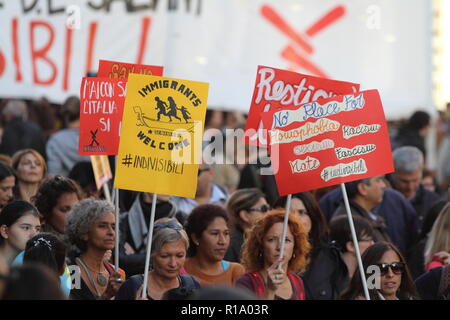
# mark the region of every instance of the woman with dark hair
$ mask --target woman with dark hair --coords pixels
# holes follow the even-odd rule
[[[275,209],[257,221],[247,235],[244,243],[242,257],[242,262],[248,272],[236,280],[236,286],[243,287],[254,293],[260,298],[271,300],[305,300],[305,292],[302,279],[295,274],[304,270],[307,264],[306,260],[311,245],[308,242],[308,236],[303,225],[298,215],[290,214],[288,221],[288,228],[286,234],[284,251],[282,260],[280,257],[281,243],[283,234],[283,230],[285,211],[280,209]]]
[[[238,277],[242,275],[245,271],[242,265],[224,260],[224,257],[230,243],[230,233],[228,224],[229,220],[225,209],[220,206],[211,204],[205,204],[197,207],[192,211],[187,220],[186,229],[190,242],[190,247],[188,252],[189,258],[186,260],[185,267],[186,272],[198,278],[202,286],[213,284],[219,284],[232,285]]]
[[[300,219],[304,225],[305,229],[309,236],[309,240],[312,247],[310,254],[311,258],[313,259],[320,249],[323,243],[324,242],[328,241],[328,227],[324,216],[317,202],[310,192],[303,192],[292,195],[291,206],[290,210],[298,214]],[[285,196],[277,199],[273,206],[275,208],[280,208],[284,209],[286,205],[287,197]]]
[[[147,293],[145,300],[160,300],[169,297],[173,299],[184,299],[200,287],[199,283],[192,276],[184,274],[180,274],[186,259],[186,255],[189,245],[188,236],[180,223],[174,218],[162,218],[155,221],[153,234],[150,260],[152,268],[148,275]],[[116,300],[141,300],[144,278],[144,274],[131,276],[122,286],[119,290],[116,296]]]
[[[11,202],[4,207],[0,215],[0,254],[5,259],[6,263],[11,264],[18,254],[25,249],[27,241],[40,231],[40,223],[38,211],[33,205],[25,201],[18,200]]]
[[[13,199],[13,191],[15,184],[15,178],[13,170],[10,166],[0,161],[0,210],[10,201]]]
[[[365,276],[369,286],[370,285],[369,277],[373,277],[375,271],[375,279],[374,288],[369,288],[369,295],[371,300],[412,300],[418,297],[409,269],[401,253],[393,244],[385,242],[379,242],[369,247],[362,256],[362,262],[365,272]],[[342,300],[365,300],[365,295],[358,267],[348,288],[342,295]]]
[[[36,194],[40,184],[46,175],[47,168],[46,163],[42,155],[34,149],[24,149],[16,152],[12,158],[12,167],[14,170],[17,179],[14,192],[15,199],[31,202],[32,197]]]
[[[258,189],[253,188],[249,189],[241,189],[234,192],[229,199],[227,203],[227,210],[233,224],[233,227],[231,233],[231,243],[225,255],[225,260],[232,262],[240,262],[242,246],[244,239],[244,233],[251,228],[255,221],[270,210],[270,206],[268,205],[263,193]]]
[[[57,175],[48,177],[44,180],[39,188],[35,197],[33,198],[34,202],[42,217],[42,231],[59,235],[63,235],[66,222],[67,215],[74,205],[82,199],[82,193],[80,188],[76,182],[60,175]]]
[[[47,233],[39,233],[27,242],[23,257],[23,264],[34,264],[38,263],[46,266],[60,278],[61,288],[66,295],[69,296],[72,282],[71,283],[70,273],[67,268],[65,260],[66,256],[66,247],[62,239],[53,234]]]
[[[116,271],[114,266],[105,260],[106,251],[114,249],[116,236],[115,227],[115,218],[114,209],[110,203],[106,201],[90,199],[81,200],[70,212],[67,218],[66,226],[65,230],[66,240],[71,249],[68,253],[72,263],[77,265],[81,271],[81,284],[80,288],[72,289],[70,294],[72,299],[79,300],[108,300],[114,297],[125,277],[124,271],[120,269]]]

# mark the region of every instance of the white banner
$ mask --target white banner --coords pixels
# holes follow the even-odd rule
[[[248,111],[258,64],[362,84],[361,89],[379,89],[387,117],[391,119],[409,115],[418,108],[432,110],[432,77],[431,48],[432,20],[431,1],[417,0],[378,1],[374,0],[225,0],[27,0],[15,1],[0,1],[0,97],[38,98],[45,96],[55,102],[61,102],[71,94],[78,94],[81,78],[89,71],[96,71],[99,59],[103,59],[165,66],[165,76],[189,79],[210,83],[209,107]]]

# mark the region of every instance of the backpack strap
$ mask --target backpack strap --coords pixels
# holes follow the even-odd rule
[[[292,273],[288,273],[288,276],[299,297],[299,300],[305,300],[305,291],[303,281],[297,274]]]
[[[442,269],[441,277],[439,285],[439,296],[444,298],[445,299],[449,300],[450,298],[450,265],[445,265]]]
[[[256,271],[254,272],[249,273],[256,296],[261,298],[264,295],[265,285],[264,279],[262,277],[259,272]]]
[[[181,286],[187,289],[192,290],[199,289],[200,287],[199,283],[196,281],[194,279],[191,275],[184,274],[180,274],[179,276],[180,278]]]

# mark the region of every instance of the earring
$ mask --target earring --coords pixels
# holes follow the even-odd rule
[[[262,258],[262,254],[263,253],[259,252],[258,256],[261,260]]]

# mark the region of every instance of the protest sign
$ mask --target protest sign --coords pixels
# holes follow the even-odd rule
[[[79,155],[116,155],[118,148],[120,132],[120,128],[126,89],[126,79],[92,78],[83,78],[80,90],[80,127],[79,150]]]
[[[129,73],[162,76],[163,74],[163,66],[156,66],[136,64],[105,60],[99,60],[98,75],[96,76],[100,77],[115,78],[127,79]]]
[[[260,116],[275,109],[282,109],[303,104],[323,98],[328,98],[340,94],[349,94],[359,91],[359,84],[333,80],[311,76],[289,71],[263,66],[258,66],[255,85],[248,118],[245,129],[246,133],[246,143],[254,145],[267,146],[267,130],[265,130]]]
[[[187,197],[194,197],[196,190],[198,166],[201,160],[201,149],[203,125],[206,110],[208,90],[208,83],[144,75],[130,74],[128,78],[128,87],[124,110],[118,157],[118,164],[115,181],[116,188]]]
[[[269,130],[269,138],[272,165],[274,169],[279,195],[285,195],[315,189],[392,172],[393,168],[392,156],[386,121],[380,97],[377,90],[369,90],[355,94],[338,96],[309,103],[300,106],[271,111],[262,115],[264,124]]]
[[[91,156],[91,161],[95,178],[96,184],[98,190],[112,178],[112,174],[107,156],[102,156],[96,155],[98,156]]]

